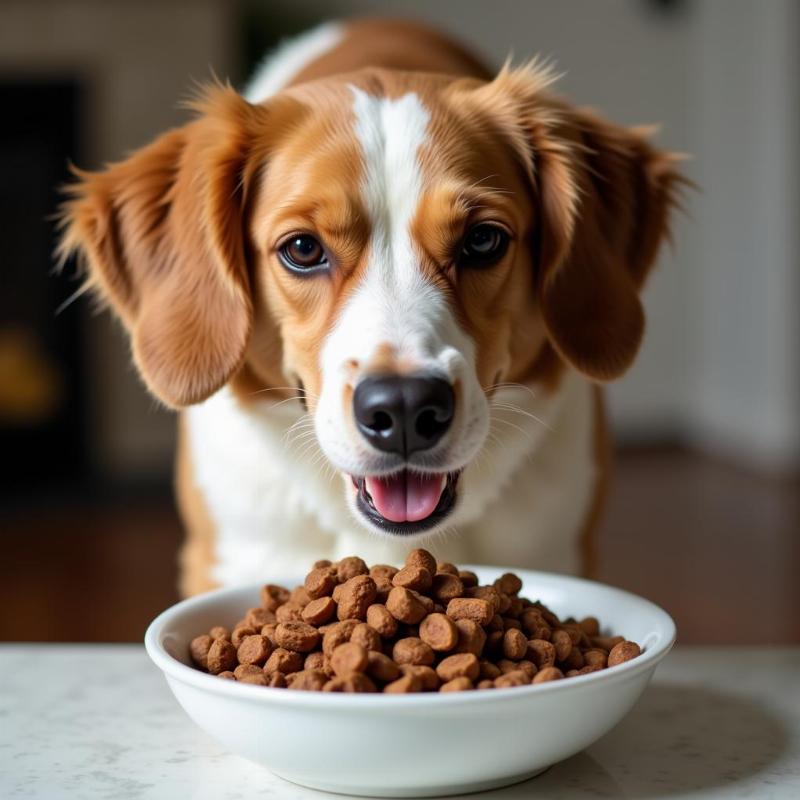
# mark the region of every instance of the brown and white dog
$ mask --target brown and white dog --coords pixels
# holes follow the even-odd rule
[[[214,586],[302,572],[314,559],[357,553],[380,562],[395,559],[425,536],[441,558],[576,572],[590,569],[591,531],[602,498],[607,447],[599,384],[622,375],[638,351],[645,322],[638,294],[665,234],[676,183],[675,158],[648,145],[645,132],[619,127],[550,94],[551,74],[533,65],[502,69],[494,79],[471,54],[435,31],[406,22],[359,21],[324,25],[279,50],[258,72],[243,98],[229,87],[213,86],[195,105],[197,118],[100,173],[80,173],[64,211],[63,255],[78,250],[86,258],[90,285],[112,306],[130,333],[134,360],[150,391],[167,405],[182,410],[177,475],[179,502],[187,529],[182,589],[189,594]]]

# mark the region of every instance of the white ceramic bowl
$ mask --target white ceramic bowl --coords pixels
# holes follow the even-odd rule
[[[214,625],[232,625],[247,608],[258,604],[258,586],[218,590],[179,603],[159,615],[146,631],[145,644],[149,656],[163,672],[178,701],[198,725],[227,748],[300,785],[341,793],[387,797],[413,797],[454,794],[498,787],[526,779],[585,748],[615,726],[630,710],[675,640],[675,625],[667,613],[652,603],[630,593],[593,582],[547,573],[470,565],[484,584],[511,570],[523,578],[523,596],[540,600],[561,616],[597,616],[606,631],[622,635],[643,645],[643,655],[617,667],[580,677],[525,687],[445,694],[363,695],[290,691],[247,685],[212,677],[189,666],[188,643]],[[284,580],[290,587],[299,581]]]

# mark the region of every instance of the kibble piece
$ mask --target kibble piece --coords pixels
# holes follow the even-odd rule
[[[551,641],[555,649],[557,661],[563,661],[568,657],[573,648],[573,643],[568,632],[562,629],[553,632]]]
[[[507,617],[502,617],[504,628],[506,630],[512,629],[516,629],[521,631],[522,627],[520,622],[518,619]]]
[[[323,567],[332,567],[332,562],[327,559],[321,559],[314,562],[312,569],[317,569]]]
[[[494,581],[494,586],[502,593],[509,595],[517,595],[522,587],[522,581],[518,576],[512,573],[506,573]]]
[[[287,674],[299,671],[303,668],[303,656],[299,653],[287,650],[279,647],[272,652],[265,664],[263,670],[267,674],[277,671]]]
[[[374,680],[384,683],[392,682],[400,677],[401,671],[398,665],[390,658],[386,655],[380,652],[368,651],[368,661],[366,669],[366,673]]]
[[[338,582],[336,575],[336,571],[329,567],[321,567],[313,570],[306,576],[304,586],[307,594],[310,600],[314,600],[331,595]]]
[[[503,595],[493,586],[478,586],[465,590],[466,597],[478,598],[483,599],[491,603],[493,607],[493,615],[501,614],[509,607],[510,603],[508,596]]]
[[[445,573],[453,575],[457,577],[460,575],[458,568],[453,564],[449,562],[437,562],[435,573]]]
[[[262,672],[248,674],[237,681],[244,684],[249,684],[263,686],[268,686],[268,681],[267,676]]]
[[[323,636],[322,647],[323,653],[329,657],[337,646],[349,641],[353,631],[360,622],[359,620],[344,620],[335,624],[325,631]]]
[[[298,603],[300,606],[304,607],[312,599],[307,592],[304,586],[297,586],[290,592],[290,602]]]
[[[632,659],[640,655],[641,651],[637,643],[629,641],[623,641],[614,646],[609,653],[607,663],[608,667],[612,667]]]
[[[466,677],[457,677],[442,684],[438,691],[442,692],[467,691],[474,689],[473,681]]]
[[[585,650],[583,653],[584,660],[586,665],[595,667],[604,668],[607,666],[608,655],[604,650],[596,648]]]
[[[213,640],[207,654],[207,668],[210,674],[216,675],[224,671],[229,671],[234,669],[237,663],[236,649],[231,642],[224,639]]]
[[[376,603],[370,606],[367,611],[366,622],[384,638],[390,638],[394,637],[397,631],[397,622],[385,605]]]
[[[353,673],[345,676],[338,676],[328,681],[323,687],[323,691],[328,692],[367,693],[377,692],[377,688],[370,678],[361,673]]]
[[[539,639],[550,640],[551,636],[551,629],[542,616],[540,611],[535,608],[527,608],[522,611],[520,618],[523,630],[530,638]]]
[[[599,623],[596,617],[590,616],[579,621],[578,625],[587,636],[591,637],[599,635]]]
[[[236,680],[234,672],[228,670],[220,673],[216,677],[226,679],[232,680]]]
[[[492,681],[501,675],[502,673],[499,667],[496,664],[484,659],[479,661],[479,665],[480,669],[479,676],[482,679],[487,679]]]
[[[448,616],[455,620],[466,619],[472,620],[479,625],[487,625],[494,615],[495,611],[491,603],[484,599],[480,598],[455,598],[448,603],[446,612]]]
[[[393,576],[392,581],[393,586],[398,586],[417,591],[424,592],[430,589],[432,584],[432,575],[426,568],[415,565],[409,565],[400,570]]]
[[[494,688],[505,688],[528,685],[531,682],[526,673],[521,670],[516,670],[504,674],[494,680]]]
[[[425,606],[420,600],[412,591],[402,587],[394,587],[389,594],[386,603],[386,607],[395,620],[409,624],[418,624],[428,613]]]
[[[271,641],[266,637],[259,634],[255,634],[244,637],[236,651],[239,663],[245,665],[254,665],[263,666],[273,649]]]
[[[364,672],[368,663],[368,657],[367,650],[359,644],[352,642],[347,642],[335,648],[330,657],[331,665],[334,672],[338,677],[344,677],[356,673]]]
[[[302,622],[302,613],[304,606],[299,602],[290,600],[278,608],[275,613],[276,620],[280,623],[295,622]]]
[[[484,679],[479,681],[476,685],[476,690],[482,690],[491,689],[495,688],[494,680],[490,679]]]
[[[340,583],[344,583],[357,576],[364,575],[368,575],[369,570],[365,562],[360,558],[356,556],[352,556],[341,559],[336,566],[337,578]]]
[[[267,681],[267,686],[275,688],[286,688],[287,684],[284,674],[279,671],[275,671],[269,674],[265,673],[265,677]]]
[[[230,640],[231,636],[230,631],[226,628],[222,626],[214,626],[209,632],[209,634],[212,639],[216,639],[220,638]]]
[[[307,655],[304,661],[303,668],[305,670],[314,669],[323,670],[325,666],[325,656],[320,650]]]
[[[201,635],[192,640],[189,648],[191,657],[196,666],[202,669],[207,669],[207,658],[209,650],[214,640],[210,635]]]
[[[522,631],[514,628],[510,628],[503,633],[502,650],[503,654],[507,659],[520,660],[526,655],[528,646],[528,641]]]
[[[419,638],[415,637],[409,637],[398,640],[395,644],[392,651],[392,657],[397,664],[407,664],[428,666],[434,663],[435,659],[434,653],[430,646]]]
[[[311,625],[318,626],[324,624],[334,617],[336,613],[336,604],[331,597],[325,596],[310,601],[302,610],[301,615],[303,621]]]
[[[486,633],[478,623],[471,619],[459,619],[454,621],[459,633],[459,639],[455,649],[458,653],[470,652],[478,656],[482,654],[486,641]]]
[[[388,684],[384,688],[384,693],[391,693],[402,694],[422,691],[422,686],[420,678],[414,674],[408,673]]]
[[[419,548],[411,551],[407,556],[405,564],[408,567],[419,567],[425,569],[432,577],[437,571],[437,564],[436,560],[431,553],[424,549]]]
[[[447,573],[437,573],[432,579],[430,594],[437,601],[445,605],[452,599],[462,596],[465,590],[462,580],[457,576]]]
[[[246,636],[257,634],[259,630],[246,625],[235,626],[232,632],[230,642],[236,647],[238,647]]]
[[[509,607],[505,613],[506,617],[518,620],[524,608],[522,599],[517,596],[510,596],[510,600]]]
[[[585,636],[581,628],[575,623],[564,622],[558,630],[565,632],[568,636],[572,645],[579,645]],[[554,631],[551,641],[555,642],[556,636],[555,637],[556,632]]]
[[[454,622],[447,615],[440,613],[433,613],[425,617],[419,625],[419,637],[435,651],[444,652],[452,650],[459,642],[459,631]]]
[[[274,612],[280,606],[287,602],[290,594],[286,588],[272,584],[268,584],[262,587],[260,594],[261,604],[264,609]]]
[[[430,666],[408,664],[404,664],[399,667],[403,674],[412,674],[418,677],[421,683],[422,691],[433,691],[437,690],[440,684],[440,680],[435,670]]]
[[[465,677],[471,682],[478,678],[480,671],[480,667],[477,657],[471,653],[451,655],[443,659],[436,668],[437,674],[442,681],[448,682],[460,677]]]
[[[375,581],[366,574],[359,574],[341,584],[337,602],[337,616],[339,620],[352,619],[364,620],[369,606],[375,599],[377,591]]]
[[[233,674],[236,680],[242,680],[245,676],[258,674],[263,675],[263,671],[261,667],[253,664],[240,664],[234,669]]]
[[[532,683],[536,684],[539,683],[563,679],[564,675],[560,669],[556,667],[550,666],[539,670],[533,679]]]
[[[303,622],[289,622],[279,624],[276,629],[275,634],[275,638],[279,646],[289,650],[301,653],[308,653],[315,649],[319,641],[319,632],[312,626]]]
[[[610,653],[610,652],[616,645],[625,641],[624,637],[620,636],[606,637],[598,636],[590,637],[590,639],[592,646],[603,649]]]
[[[266,636],[270,641],[274,648],[278,646],[275,637],[275,632],[277,628],[277,623],[269,623],[261,628],[260,633],[262,636]]]
[[[394,576],[399,570],[394,566],[382,564],[378,564],[370,567],[369,574],[376,582],[380,579],[384,579],[390,582]]]
[[[323,687],[328,681],[328,677],[322,670],[316,669],[305,669],[286,676],[286,682],[289,689],[305,691],[321,691]]]
[[[379,633],[367,623],[361,623],[352,630],[350,641],[361,645],[365,650],[370,651],[382,652],[382,641]]]
[[[528,642],[527,658],[534,662],[539,670],[543,668],[554,666],[556,656],[555,646],[550,642],[538,639],[533,639]]]
[[[528,660],[524,659],[517,662],[517,668],[525,673],[530,681],[538,673],[538,669],[534,663]]]
[[[474,572],[466,570],[456,571],[465,588],[471,588],[477,586],[479,582],[478,576]]]
[[[581,651],[578,647],[573,647],[567,657],[561,661],[560,668],[564,671],[575,669],[582,669],[585,665],[585,660]]]

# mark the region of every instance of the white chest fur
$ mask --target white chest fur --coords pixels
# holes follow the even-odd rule
[[[195,480],[204,497],[216,532],[215,555],[211,578],[224,585],[304,574],[313,560],[359,554],[374,562],[399,561],[410,546],[427,543],[440,558],[462,562],[485,562],[572,572],[579,568],[578,537],[592,497],[595,475],[593,452],[593,406],[591,385],[574,375],[566,374],[557,393],[537,396],[524,389],[503,389],[495,396],[491,437],[474,463],[464,471],[460,486],[461,500],[448,530],[429,539],[395,539],[366,532],[347,509],[341,476],[333,473],[323,459],[310,431],[286,432],[302,416],[294,403],[243,407],[226,387],[204,403],[186,410],[189,446]],[[514,404],[516,412],[500,406]]]

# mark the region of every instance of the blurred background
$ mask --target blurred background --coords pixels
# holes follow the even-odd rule
[[[83,297],[56,313],[78,287],[71,270],[53,277],[53,214],[69,160],[88,169],[117,158],[186,118],[177,102],[213,71],[240,86],[270,46],[322,20],[353,15],[398,15],[427,20],[456,35],[497,65],[512,51],[520,60],[536,53],[553,58],[564,75],[557,89],[576,103],[592,105],[622,124],[661,123],[660,144],[692,155],[685,172],[701,189],[685,196],[686,213],[674,221],[674,249],[667,249],[645,295],[650,330],[635,368],[609,391],[618,448],[616,478],[601,533],[599,578],[650,597],[674,613],[683,643],[800,643],[800,269],[800,53],[800,7],[792,0],[560,0],[330,0],[0,0],[0,437],[0,640],[139,640],[150,617],[176,599],[176,555],[181,533],[170,494],[175,419],[148,397],[132,368],[120,327]]]

